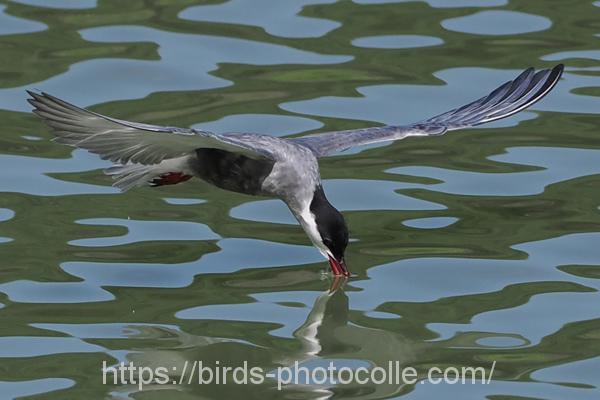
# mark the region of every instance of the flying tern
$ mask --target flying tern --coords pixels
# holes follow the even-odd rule
[[[332,272],[336,276],[349,276],[344,257],[349,238],[347,226],[342,215],[328,200],[323,189],[319,172],[318,159],[356,146],[403,139],[412,136],[436,136],[452,130],[468,128],[507,117],[521,111],[538,101],[551,91],[561,77],[564,68],[562,64],[536,72],[532,68],[526,69],[513,80],[505,83],[486,96],[461,107],[413,124],[320,133],[291,138],[282,138],[256,133],[230,133],[218,134],[198,129],[151,125],[112,118],[76,106],[44,92],[39,93],[28,91],[33,111],[51,127],[56,142],[88,150],[115,164],[104,172],[114,178],[114,185],[124,191],[142,185],[159,186],[177,184],[195,177],[226,190],[252,195],[276,197],[285,202],[314,245],[329,262]]]

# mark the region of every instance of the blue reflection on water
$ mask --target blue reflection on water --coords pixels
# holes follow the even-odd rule
[[[476,7],[496,7],[508,4],[508,0],[454,0],[450,1],[446,0],[353,0],[355,3],[368,5],[369,4],[403,3],[407,2],[422,1],[428,3],[431,7],[442,8],[453,8]]]
[[[81,32],[82,37],[88,41],[108,43],[141,42],[157,43],[160,60],[94,59],[72,64],[68,72],[56,75],[42,82],[32,83],[24,87],[0,89],[0,103],[3,109],[27,111],[31,108],[25,100],[24,90],[34,88],[48,92],[78,105],[83,106],[114,100],[142,98],[154,92],[198,90],[229,86],[231,82],[210,74],[221,63],[237,63],[254,65],[307,64],[335,64],[349,61],[354,57],[341,55],[322,55],[285,46],[233,38],[179,33],[163,31],[153,28],[138,26],[112,26],[86,29]],[[194,67],[190,68],[187,62],[190,54],[198,54],[203,56],[194,58]]]
[[[39,7],[44,7],[62,9],[84,9],[95,8],[97,5],[97,0],[12,0],[13,2]]]
[[[299,38],[320,37],[342,25],[337,22],[324,19],[306,17],[298,15],[304,6],[316,4],[328,4],[333,3],[337,0],[288,0],[284,1],[258,0],[247,1],[243,0],[231,0],[220,4],[192,6],[179,13],[180,18],[189,20],[259,26],[271,35],[292,38]]]
[[[581,177],[600,173],[600,150],[566,148],[522,147],[508,148],[507,153],[488,157],[493,161],[539,167],[533,171],[502,173],[487,173],[455,170],[431,167],[399,167],[388,170],[387,172],[408,175],[421,176],[436,179],[443,182],[421,186],[428,189],[448,193],[467,195],[492,196],[522,196],[542,193],[547,186],[559,182]]]
[[[492,11],[481,11],[470,15],[444,20],[441,24],[444,28],[453,31],[481,35],[512,35],[540,31],[548,29],[552,26],[552,21],[548,18],[536,15],[519,12],[502,10],[494,10]]]
[[[111,165],[110,163],[82,150],[74,150],[70,159],[62,159],[6,155],[0,155],[0,178],[3,183],[2,192],[10,192],[25,193],[34,195],[55,196],[74,194],[94,193],[98,194],[107,193],[117,193],[118,189],[107,186],[101,186],[63,180],[50,177],[49,173],[79,172],[93,170]],[[13,168],[14,165],[20,165],[17,169]]]
[[[95,218],[76,221],[77,223],[87,225],[120,226],[126,227],[128,231],[127,235],[112,237],[92,238],[78,239],[68,242],[72,245],[93,247],[122,245],[130,243],[146,241],[171,240],[215,240],[221,237],[214,233],[207,225],[193,222],[173,221],[138,221],[126,219],[104,218]]]
[[[447,208],[443,205],[419,199],[398,193],[399,190],[421,187],[421,185],[388,181],[345,179],[331,179],[323,181],[323,185],[329,199],[336,208],[342,211],[381,210],[442,210]],[[256,221],[286,224],[296,224],[295,219],[282,201],[270,199],[268,200],[250,201],[230,209],[230,215],[235,218]]]
[[[374,36],[358,38],[352,41],[352,45],[359,47],[385,49],[398,49],[422,47],[436,46],[445,43],[442,39],[433,36],[413,35],[386,35],[382,36]]]
[[[423,229],[434,229],[446,227],[455,223],[459,219],[452,217],[429,217],[431,218],[426,218],[412,219],[403,221],[403,225],[410,227],[418,228]]]
[[[215,121],[205,122],[199,123],[192,126],[194,128],[218,133],[235,132],[248,132],[266,134],[277,136],[282,136],[314,130],[323,127],[322,123],[313,119],[301,117],[284,115],[258,114],[235,114],[227,116]]]
[[[0,4],[0,35],[5,35],[20,34],[41,31],[46,30],[48,27],[44,24],[36,21],[32,21],[19,18],[6,14],[5,10],[7,6]]]
[[[44,379],[40,379],[21,381],[0,381],[0,392],[8,399],[19,398],[31,396],[38,394],[50,392],[71,387],[75,385],[75,381],[70,379],[62,378],[46,378]]]

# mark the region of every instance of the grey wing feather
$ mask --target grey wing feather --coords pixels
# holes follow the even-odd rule
[[[32,111],[41,117],[52,129],[57,142],[78,147],[100,155],[103,159],[107,159],[119,164],[134,163],[149,165],[159,163],[163,160],[183,156],[199,148],[214,148],[243,154],[251,158],[272,158],[271,154],[263,149],[253,147],[250,142],[238,139],[234,136],[223,136],[204,131],[186,128],[167,127],[137,123],[111,118],[73,105],[48,94],[28,91],[31,98],[27,100],[36,108]]]
[[[551,69],[542,70],[536,73],[532,68],[525,70],[515,79],[505,83],[487,95],[471,103],[420,122],[404,126],[386,126],[344,131],[330,132],[289,139],[295,142],[310,148],[318,158],[356,146],[379,142],[397,140],[412,136],[425,136],[440,135],[448,131],[471,127],[508,117],[528,107],[543,98],[556,85],[562,74],[564,66],[560,64]]]

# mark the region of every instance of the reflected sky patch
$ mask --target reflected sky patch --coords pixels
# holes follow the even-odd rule
[[[513,35],[546,30],[552,26],[552,21],[545,17],[520,12],[500,10],[495,10],[491,11],[481,11],[471,15],[444,20],[440,23],[446,30],[479,35]]]
[[[244,132],[267,134],[274,136],[284,136],[319,129],[324,125],[318,120],[303,117],[283,115],[261,114],[236,114],[227,116],[215,121],[205,122],[193,125],[193,128],[217,133]]]
[[[518,347],[528,344],[523,340],[515,337],[503,336],[490,336],[481,338],[476,341],[477,344],[485,347],[498,348],[511,348]]]
[[[435,8],[452,8],[475,7],[493,7],[508,5],[508,0],[454,0],[450,1],[446,0],[420,0],[426,3]],[[414,2],[419,0],[353,0],[353,2],[360,4],[375,4],[398,3]]]
[[[13,302],[32,303],[83,303],[114,300],[114,296],[98,286],[83,282],[39,282],[28,280],[19,280],[6,283],[0,284],[0,291],[6,294]]]
[[[322,182],[329,200],[340,211],[394,210],[441,210],[447,208],[443,205],[414,198],[397,192],[398,190],[419,187],[421,185],[399,183],[390,181],[360,180],[347,179],[329,179]],[[297,224],[296,220],[283,202],[279,200],[269,199],[270,200],[250,201],[230,209],[230,217],[253,221],[287,224]]]
[[[42,31],[48,29],[47,25],[40,22],[28,20],[16,17],[6,14],[5,10],[7,6],[0,4],[0,35],[7,35],[28,33]]]
[[[396,314],[378,311],[367,311],[366,313],[365,311],[365,315],[372,318],[383,319],[395,319],[402,318]]]
[[[93,238],[77,239],[69,242],[69,244],[79,246],[93,247],[114,246],[146,241],[185,240],[215,240],[221,237],[213,232],[207,225],[193,222],[175,221],[139,221],[127,219],[103,218],[95,218],[76,221],[78,224],[87,225],[118,226],[124,226],[129,230],[126,235],[111,237]]]
[[[550,54],[542,57],[542,60],[553,61],[560,61],[572,59],[586,59],[600,61],[600,50],[578,50],[576,51],[567,51]]]
[[[321,37],[342,25],[337,22],[324,19],[306,17],[298,15],[304,6],[315,4],[328,4],[333,3],[337,0],[288,0],[284,1],[262,0],[247,1],[243,0],[231,0],[224,3],[213,5],[202,5],[190,7],[179,14],[179,18],[196,21],[215,22],[256,26],[261,27],[268,33],[275,36],[290,38],[298,38]]]
[[[486,332],[520,334],[536,345],[544,337],[560,329],[566,323],[598,318],[600,313],[595,305],[600,299],[600,295],[588,293],[548,293],[534,296],[525,304],[518,307],[487,312],[474,316],[468,325],[450,324],[428,324],[428,328],[441,334],[441,339],[453,337],[459,332],[463,332],[467,329],[476,332]],[[519,321],[527,321],[526,326],[520,326]]]
[[[22,135],[21,137],[26,140],[31,141],[39,141],[43,140],[43,138],[38,136],[26,135]]]
[[[163,198],[163,199],[167,204],[176,205],[196,205],[206,203],[206,200],[201,199],[185,198]]]
[[[85,29],[80,32],[85,40],[104,43],[149,42],[158,44],[160,60],[94,59],[72,64],[68,72],[60,74],[41,82],[31,83],[24,87],[0,89],[0,107],[4,109],[23,111],[30,111],[31,107],[26,101],[25,90],[34,87],[42,91],[48,92],[80,106],[86,106],[109,101],[142,98],[154,92],[200,90],[228,86],[233,83],[208,73],[217,69],[219,63],[236,63],[256,65],[305,64],[334,64],[350,61],[353,57],[338,55],[323,55],[312,52],[294,49],[290,47],[242,39],[168,32],[141,26],[113,26]],[[188,63],[181,61],[189,59],[190,53],[203,55],[194,59],[194,67],[190,68]]]
[[[0,208],[0,222],[8,221],[9,220],[15,217],[15,213],[13,210],[5,208]]]
[[[318,251],[311,246],[292,245],[252,239],[223,239],[216,243],[222,249],[217,252],[206,254],[196,261],[175,264],[129,263],[69,262],[62,263],[61,268],[66,272],[76,277],[84,280],[86,285],[94,285],[99,291],[101,286],[130,287],[186,287],[192,283],[195,275],[205,273],[227,273],[249,268],[272,268],[323,262],[323,258]],[[20,299],[27,298],[27,294],[21,293],[12,290],[10,295],[14,294],[21,295]],[[8,292],[1,284],[0,291]],[[14,285],[16,283],[12,282],[4,285]]]
[[[535,371],[531,375],[534,380],[544,381],[555,384],[588,385],[598,387],[598,375],[597,373],[600,369],[600,357],[592,357],[594,358],[554,366]]]
[[[0,154],[0,179],[3,183],[0,192],[10,192],[25,193],[34,195],[51,196],[94,193],[99,194],[117,193],[118,189],[108,186],[101,186],[68,181],[52,178],[46,174],[51,173],[82,172],[107,167],[112,164],[98,157],[83,150],[74,150],[70,159],[57,159]],[[19,168],[14,168],[14,165],[19,165]]]
[[[413,35],[384,35],[382,36],[375,36],[359,38],[352,41],[352,45],[358,47],[384,49],[401,49],[436,46],[444,43],[442,39],[433,36]]]
[[[600,282],[596,279],[572,276],[557,269],[558,265],[595,265],[600,257],[600,252],[594,244],[600,240],[600,233],[564,235],[560,237],[517,245],[513,248],[526,252],[530,256],[526,259],[517,261],[429,259],[413,260],[397,263],[395,269],[390,268],[386,271],[380,271],[392,282],[397,282],[392,275],[402,274],[404,281],[396,285],[394,290],[398,293],[403,293],[404,301],[427,301],[418,290],[437,291],[438,298],[449,297],[464,294],[460,288],[464,285],[488,292],[499,290],[509,285],[531,282],[569,281],[598,290],[600,290]],[[546,293],[534,296],[524,304],[514,308],[489,311],[474,316],[469,324],[430,323],[427,327],[441,334],[440,340],[451,338],[459,332],[471,331],[503,333],[520,335],[535,344],[549,334],[556,331],[569,322],[600,318],[600,312],[596,306],[600,298],[600,291],[581,293]],[[360,293],[353,293],[353,297],[368,304],[368,299]],[[420,283],[410,277],[420,268]],[[370,286],[369,281],[357,283],[359,287]],[[422,276],[429,276],[426,282],[422,282]],[[520,323],[525,319],[532,323],[524,324]],[[413,287],[421,284],[428,288]],[[383,290],[380,281],[379,290]]]
[[[84,9],[95,8],[97,5],[97,0],[12,0],[12,1],[23,4],[39,7],[53,8],[60,9]]]
[[[446,227],[451,225],[458,221],[458,218],[450,217],[431,217],[429,218],[423,218],[406,220],[401,223],[404,225],[410,227],[422,229],[436,229]]]
[[[433,178],[443,182],[420,186],[429,190],[462,195],[493,196],[522,196],[540,194],[549,185],[583,176],[600,174],[600,150],[565,148],[535,147],[516,147],[507,149],[507,153],[488,157],[490,160],[507,163],[540,167],[544,169],[524,172],[500,173],[486,173],[454,170],[442,168],[421,166],[417,167],[399,167],[390,169],[385,172],[400,174]]]
[[[481,399],[492,398],[501,394],[509,394],[512,398],[535,399],[541,396],[545,399],[552,400],[589,400],[590,392],[586,389],[557,385],[550,383],[536,382],[530,381],[526,383],[522,381],[512,381],[492,380],[488,383],[484,384],[470,384],[470,377],[468,381],[468,388],[469,398],[476,399]],[[460,399],[465,398],[464,384],[455,384],[445,383],[442,381],[438,384],[429,383],[425,379],[422,383],[414,386],[415,390],[402,397],[408,400],[424,400],[444,398]],[[492,362],[490,360],[487,372],[491,368]]]
[[[75,385],[75,381],[64,378],[48,378],[44,379],[40,379],[24,381],[0,381],[0,393],[11,399],[31,396],[42,393],[46,393],[58,390],[69,388]]]
[[[457,259],[451,258],[418,258],[399,261],[369,269],[369,280],[352,282],[352,285],[366,290],[350,293],[353,308],[370,311],[383,301],[401,301],[422,302],[435,300],[440,298],[497,291],[509,285],[526,282],[561,281],[572,281],[588,287],[600,289],[600,281],[591,278],[577,277],[554,268],[559,265],[594,265],[600,258],[600,249],[590,253],[590,247],[600,239],[600,234],[596,233],[575,234],[514,246],[530,255],[526,260]],[[600,296],[595,293],[574,293],[577,295]],[[560,259],[551,259],[553,254],[560,254]],[[591,307],[581,312],[593,312]],[[598,300],[590,299],[591,304]],[[596,311],[600,317],[600,311],[596,308]],[[482,329],[491,332],[494,330]]]
[[[2,336],[0,339],[0,358],[7,358],[36,357],[54,354],[69,353],[79,353],[104,352],[105,348],[85,342],[77,338],[61,337],[25,336]]]

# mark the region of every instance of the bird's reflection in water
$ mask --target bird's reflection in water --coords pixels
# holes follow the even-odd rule
[[[233,382],[230,374],[227,384],[198,384],[198,371],[191,379],[189,375],[193,363],[201,361],[204,366],[237,367],[247,361],[248,369],[259,366],[265,374],[273,373],[275,377],[282,368],[306,367],[310,370],[316,367],[327,368],[332,361],[337,368],[346,367],[352,368],[381,366],[387,369],[389,361],[399,361],[402,366],[414,361],[420,345],[412,342],[401,335],[388,331],[361,326],[349,321],[349,299],[345,291],[346,277],[337,277],[330,282],[330,287],[316,298],[304,322],[293,331],[293,339],[273,337],[273,346],[258,345],[241,340],[189,334],[177,329],[169,329],[169,346],[164,348],[141,349],[127,355],[127,360],[139,367],[143,366],[152,368],[167,367],[170,381],[179,382],[181,378],[184,384],[171,385],[145,384],[142,391],[159,390],[174,390],[192,393],[203,398],[213,398],[238,397],[239,385]],[[375,398],[397,394],[403,391],[403,386],[395,384],[359,384],[354,382],[342,385],[328,381],[321,385],[306,381],[306,375],[301,375],[301,383],[283,385],[279,390],[276,378],[267,378],[260,384],[247,384],[243,386],[249,398],[295,398],[326,399],[337,393],[348,397]],[[115,386],[113,395],[124,395],[139,391],[139,387],[134,385]],[[245,329],[237,321],[232,323],[232,329]],[[187,360],[187,374],[180,376]],[[247,329],[254,329],[253,324],[249,324]]]

